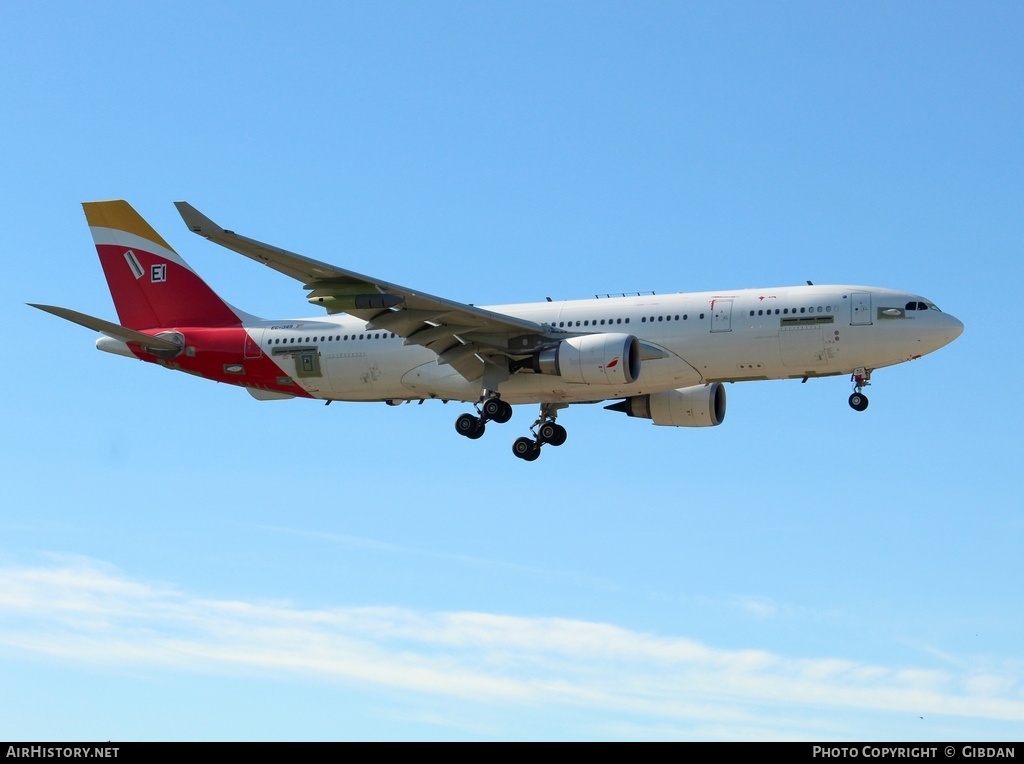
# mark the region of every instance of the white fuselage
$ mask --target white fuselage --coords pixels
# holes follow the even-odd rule
[[[610,297],[599,299],[492,306],[489,310],[534,321],[567,336],[607,333],[635,335],[646,347],[639,377],[634,383],[613,385],[574,383],[557,376],[521,371],[500,384],[500,395],[507,403],[596,401],[677,389],[710,382],[795,378],[849,374],[859,369],[876,369],[916,358],[944,346],[962,333],[963,324],[918,295],[886,289],[849,286],[807,286],[715,292]],[[255,344],[310,395],[329,400],[369,401],[435,398],[476,401],[481,393],[481,381],[468,381],[432,351],[385,331],[367,331],[365,321],[345,315],[322,318],[263,322],[245,327]]]

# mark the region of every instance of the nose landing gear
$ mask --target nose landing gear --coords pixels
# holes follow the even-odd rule
[[[866,369],[856,369],[851,378],[854,391],[849,398],[849,405],[855,410],[859,412],[866,410],[869,403],[867,396],[862,393],[862,388],[870,385],[871,371]]]

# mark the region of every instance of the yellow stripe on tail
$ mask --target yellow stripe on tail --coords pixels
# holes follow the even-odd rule
[[[158,233],[124,200],[113,200],[109,201],[87,202],[82,204],[90,227],[100,227],[128,232],[135,235],[158,244],[167,250],[174,251]]]

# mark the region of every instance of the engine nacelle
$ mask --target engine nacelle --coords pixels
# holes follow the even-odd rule
[[[664,392],[632,397],[605,408],[625,412],[628,416],[651,419],[655,425],[686,427],[717,426],[724,421],[726,410],[726,394],[725,387],[717,382],[710,385],[701,385]]]
[[[634,335],[612,334],[588,335],[566,339],[551,347],[541,349],[533,356],[531,366],[536,373],[559,376],[571,382],[593,384],[612,385],[635,382],[639,376],[641,363],[639,341]]]

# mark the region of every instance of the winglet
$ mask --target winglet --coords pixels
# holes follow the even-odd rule
[[[206,237],[214,236],[226,232],[222,228],[197,210],[189,202],[179,201],[174,203],[186,225],[191,231]]]

